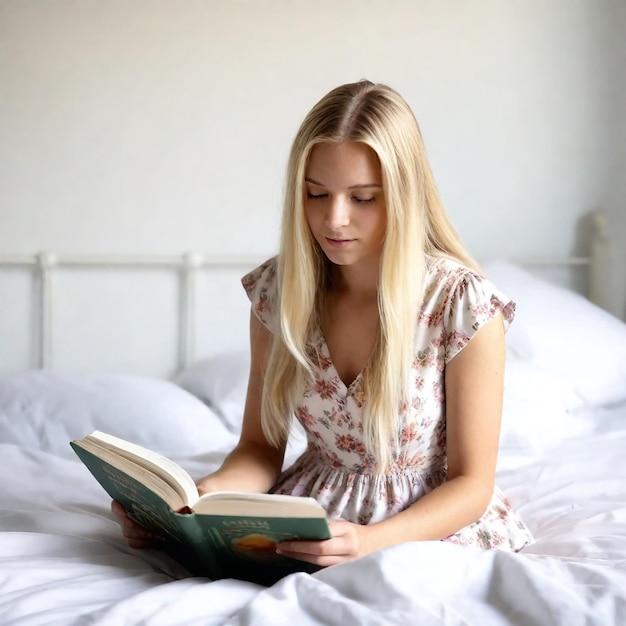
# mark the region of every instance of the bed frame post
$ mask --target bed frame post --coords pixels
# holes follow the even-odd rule
[[[608,232],[608,222],[604,212],[596,211],[591,216],[591,224],[592,230],[589,254],[589,278],[588,297],[592,302],[605,309],[610,306],[611,253]]]
[[[52,275],[57,263],[57,257],[52,253],[46,252],[42,252],[37,255],[36,260],[39,282],[39,302],[37,324],[37,366],[42,369],[51,369],[53,357],[52,348]]]
[[[184,369],[192,363],[195,357],[195,330],[197,273],[204,263],[203,254],[192,252],[183,255],[180,271],[181,286],[180,284],[179,318],[178,359],[179,369]]]

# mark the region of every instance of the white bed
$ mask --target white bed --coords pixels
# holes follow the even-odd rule
[[[604,625],[626,623],[626,325],[574,292],[554,285],[510,262],[491,262],[484,265],[487,275],[518,302],[518,316],[508,336],[508,362],[498,482],[535,534],[536,541],[518,554],[481,551],[441,542],[408,543],[312,575],[296,574],[267,589],[235,580],[212,581],[190,576],[176,563],[157,551],[134,551],[125,545],[110,514],[108,497],[70,450],[68,441],[99,427],[172,456],[196,478],[213,469],[236,440],[246,379],[247,354],[235,349],[195,362],[186,348],[194,338],[188,327],[181,333],[180,372],[172,379],[124,374],[71,372],[36,368],[0,377],[0,625],[74,624],[120,625],[229,624],[471,624]],[[293,459],[303,444],[297,430],[287,458]],[[44,337],[38,359],[50,361]],[[600,271],[592,254],[590,274]]]

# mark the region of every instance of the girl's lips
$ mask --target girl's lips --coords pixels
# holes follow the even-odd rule
[[[347,246],[355,240],[351,239],[334,239],[326,237],[326,241],[333,247],[342,248]]]

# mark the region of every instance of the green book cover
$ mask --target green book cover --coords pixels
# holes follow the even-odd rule
[[[132,518],[148,530],[164,537],[163,550],[178,560],[193,574],[213,578],[235,578],[268,585],[291,573],[299,571],[316,572],[319,567],[275,553],[277,542],[290,539],[330,539],[327,519],[320,517],[290,517],[242,515],[217,515],[206,513],[195,513],[188,508],[176,512],[148,486],[156,478],[146,469],[139,481],[123,470],[81,447],[80,442],[69,442],[77,455],[111,497],[121,503]]]
[[[326,539],[330,537],[327,521],[322,518],[299,518],[234,516],[202,514],[190,515],[202,534],[202,542],[209,545],[219,565],[221,577],[236,578],[268,585],[293,572],[303,571],[311,573],[318,570],[318,566],[283,556],[275,552],[278,543],[283,540],[300,539]]]

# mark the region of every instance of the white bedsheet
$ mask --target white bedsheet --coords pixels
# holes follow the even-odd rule
[[[0,530],[0,622],[3,626],[64,624],[126,625],[289,624],[300,626],[319,624],[479,624],[596,625],[626,624],[626,406],[594,413],[595,432],[559,443],[540,458],[516,458],[514,463],[503,462],[497,480],[534,533],[537,541],[519,554],[480,551],[440,542],[410,543],[392,547],[357,561],[309,575],[296,574],[267,589],[239,581],[190,578],[178,564],[156,551],[135,551],[126,547],[108,510],[108,498],[79,461],[11,444],[0,444]],[[178,459],[196,478],[216,465],[221,455]]]

